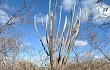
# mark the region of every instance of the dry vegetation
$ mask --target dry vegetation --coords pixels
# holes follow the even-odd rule
[[[110,63],[106,61],[101,60],[101,61],[96,62],[98,61],[88,61],[81,63],[77,64],[79,63],[73,63],[75,64],[69,63],[67,63],[64,68],[63,70],[110,70]],[[11,62],[7,63],[3,63],[3,61],[0,62],[0,70],[50,70],[50,67],[42,67],[42,68],[31,62],[23,60],[18,61],[14,62],[16,63],[13,67],[13,64]]]
[[[77,17],[75,21],[74,19],[76,15],[75,14],[76,5],[75,4],[72,10],[71,9],[70,18],[71,16],[70,21],[69,18],[65,17],[65,20],[63,28],[61,29],[62,11],[62,5],[60,8],[59,14],[60,13],[58,21],[58,27],[56,33],[56,35],[54,31],[55,27],[54,25],[55,21],[55,17],[58,0],[56,0],[56,2],[51,16],[51,0],[49,0],[48,12],[46,22],[46,24],[42,23],[41,25],[45,32],[46,42],[46,47],[45,44],[44,44],[37,27],[37,15],[34,16],[34,24],[37,36],[40,42],[45,53],[46,57],[44,58],[40,51],[38,52],[40,57],[40,60],[36,60],[38,59],[32,61],[26,60],[22,58],[20,60],[18,57],[20,52],[24,52],[20,50],[22,49],[23,50],[28,54],[30,49],[29,48],[26,52],[27,45],[26,48],[22,48],[22,37],[25,37],[23,33],[23,36],[22,33],[18,31],[16,33],[15,31],[17,30],[13,30],[14,25],[23,25],[20,23],[24,23],[28,24],[27,18],[25,18],[27,14],[18,11],[23,11],[20,9],[16,12],[13,15],[10,19],[5,25],[0,25],[0,70],[110,70],[110,55],[108,51],[105,51],[105,48],[108,47],[108,46],[110,42],[109,37],[105,36],[103,38],[97,39],[98,34],[92,31],[93,30],[88,27],[90,26],[81,26],[80,22],[82,19],[82,9],[80,9],[79,14],[78,12]],[[84,34],[80,32],[80,28],[81,29],[88,33],[85,34],[87,34],[85,38],[87,38],[88,42],[90,46],[89,52],[81,56],[81,53],[77,52],[77,49],[80,47],[75,46],[74,43],[78,37],[79,38]],[[94,57],[92,57],[91,52],[93,52],[94,51],[98,51],[98,53],[102,53],[103,57],[98,57],[97,59]],[[10,22],[14,19],[18,17],[18,13],[19,15],[23,14],[23,17],[16,22]],[[94,26],[93,24],[90,24],[92,28],[99,27],[103,27],[103,23],[102,25],[98,26]],[[72,60],[70,59],[69,58],[71,52],[75,53],[74,54],[74,57],[73,55]],[[67,23],[68,19],[71,23],[67,25],[68,21]],[[108,26],[108,24],[104,24],[104,25]],[[30,56],[30,58],[34,58],[32,57]],[[25,7],[21,8],[24,9]],[[101,43],[104,42],[104,44]],[[32,47],[31,49],[33,50]],[[83,52],[84,54],[84,51]],[[90,55],[87,55],[88,54]]]

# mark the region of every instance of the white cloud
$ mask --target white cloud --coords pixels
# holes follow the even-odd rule
[[[82,53],[81,52],[80,56],[87,57],[94,57],[94,53],[89,51],[86,51]]]
[[[8,14],[4,11],[0,9],[0,24],[3,25],[9,21],[10,19]],[[12,23],[16,22],[20,20],[20,18],[14,18],[8,23]]]
[[[82,19],[85,21],[87,21],[90,14],[88,13],[90,13],[90,9],[88,8],[96,1],[94,0],[83,0],[81,1],[82,7],[82,14],[81,12],[82,16]]]
[[[12,23],[17,22],[21,19],[19,18],[13,18],[13,20],[9,21]]]
[[[88,42],[87,41],[77,40],[76,40],[74,44],[74,45],[79,47],[83,46],[87,46],[88,44]],[[42,40],[45,46],[47,43],[45,35],[43,38],[42,36]],[[53,39],[54,43],[54,45],[56,41],[54,40]]]
[[[20,47],[23,47],[25,45],[21,44]]]
[[[81,2],[83,7],[82,7],[82,14],[83,14],[83,17],[82,18],[83,20],[88,20],[89,16],[91,15],[90,13],[94,14],[92,15],[93,16],[91,20],[92,20],[92,22],[94,22],[99,24],[99,23],[101,24],[105,22],[107,22],[110,21],[109,17],[110,17],[110,6],[104,3],[95,3],[96,1],[95,0],[85,0]],[[90,6],[91,6],[91,9]],[[95,4],[94,4],[95,3]],[[93,5],[92,4],[93,4]]]
[[[97,56],[99,55],[97,55],[93,57],[96,59],[101,59],[106,58],[102,55]]]
[[[88,44],[88,42],[86,41],[80,40],[76,40],[74,44],[74,45],[80,47],[89,45]]]
[[[90,9],[89,11],[88,7],[84,7],[81,14],[82,16],[83,14],[82,19],[84,20],[88,20]]]
[[[5,23],[9,20],[9,16],[8,15],[5,11],[1,10],[0,11],[0,23]]]
[[[80,54],[80,56],[81,58],[90,59],[92,58],[94,60],[98,60],[106,58],[103,56],[105,55],[98,55],[94,52],[86,51]]]
[[[43,19],[43,23],[46,23],[46,15],[42,16],[38,16],[37,19],[37,23],[41,23],[42,21]],[[41,19],[42,17],[42,20]]]
[[[32,43],[27,43],[24,45],[30,46],[31,44]]]
[[[82,0],[81,2],[83,7],[88,7],[97,1],[95,0]]]
[[[106,22],[110,19],[107,20],[108,17],[110,17],[110,6],[106,4],[102,3],[102,5],[98,4],[97,3],[93,9],[94,14],[95,12],[95,16],[93,18],[94,21],[96,18],[96,22],[102,22],[100,23],[105,22]]]
[[[66,11],[70,11],[72,9],[74,4],[75,4],[75,0],[63,0],[62,5],[64,10]]]
[[[37,17],[36,21],[37,19],[37,23],[41,23],[43,20],[43,23],[47,23],[46,22],[48,18],[47,19],[47,15],[42,15],[42,13],[38,13]],[[56,14],[54,17],[54,20],[58,19],[57,18]],[[53,16],[53,13],[51,11],[50,16]]]

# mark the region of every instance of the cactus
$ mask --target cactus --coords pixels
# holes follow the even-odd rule
[[[47,55],[48,56],[50,57],[50,62],[51,70],[62,70],[67,61],[68,58],[71,51],[70,51],[78,34],[80,25],[81,12],[81,8],[80,10],[80,14],[78,14],[78,17],[75,23],[73,23],[74,16],[75,10],[75,5],[73,10],[72,8],[71,17],[70,23],[67,27],[67,21],[68,19],[66,15],[65,20],[65,21],[63,29],[61,33],[61,37],[60,35],[60,31],[59,33],[61,25],[60,22],[61,24],[62,14],[62,7],[61,5],[60,12],[60,16],[59,20],[57,33],[55,37],[54,34],[54,30],[53,32],[54,28],[54,24],[53,26],[54,22],[54,16],[56,13],[56,9],[58,0],[56,0],[56,3],[54,7],[53,15],[51,16],[50,16],[51,0],[49,0],[49,5],[46,23],[46,26],[42,26],[44,27],[46,32],[46,36],[47,46],[43,45],[45,44],[43,43],[38,31],[36,24],[37,22],[36,23],[36,18],[37,18],[35,14],[34,19],[34,24],[36,31],[38,37],[41,43],[43,48]],[[66,36],[64,36],[64,33],[66,33]],[[67,28],[67,32],[65,31]],[[47,48],[49,49],[46,49]],[[50,51],[47,51],[48,50]],[[56,56],[53,56],[54,55]]]

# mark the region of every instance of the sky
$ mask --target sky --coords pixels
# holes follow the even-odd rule
[[[63,28],[65,16],[67,16],[68,20],[68,25],[70,21],[69,22],[70,14],[71,10],[76,3],[75,19],[78,14],[81,7],[82,12],[81,27],[79,33],[83,35],[77,39],[74,45],[79,47],[78,51],[89,50],[88,46],[90,46],[88,41],[85,36],[87,33],[82,30],[83,26],[88,26],[90,30],[99,34],[97,38],[102,38],[102,36],[106,34],[109,38],[110,36],[110,32],[108,28],[106,33],[105,31],[99,29],[98,27],[95,28],[91,27],[93,23],[95,25],[101,26],[100,25],[106,22],[109,22],[110,19],[106,19],[110,17],[110,0],[102,0],[102,3],[98,2],[96,4],[96,0],[64,0],[59,0],[58,3],[58,4],[55,17],[55,30],[57,29],[60,9],[61,5],[63,7],[62,14],[61,28],[62,26]],[[24,33],[25,33],[26,37],[23,39],[23,43],[22,46],[30,46],[36,49],[33,50],[38,51],[38,50],[42,51],[41,43],[39,41],[36,34],[33,21],[34,21],[34,16],[36,13],[37,17],[37,25],[39,33],[42,38],[42,39],[45,44],[45,33],[41,26],[41,17],[43,18],[43,22],[46,23],[46,16],[48,12],[48,0],[25,0],[26,5],[27,9],[21,11],[25,12],[24,11],[28,12],[28,16],[27,17],[31,24],[27,24],[17,25],[14,26],[16,30],[18,30]],[[1,4],[0,5],[0,24],[3,25],[7,22],[14,12],[22,6],[23,3],[23,6],[25,6],[23,0],[0,0]],[[55,1],[56,0],[52,0],[51,3],[51,12],[52,12],[54,7]],[[16,19],[12,22],[16,22],[20,17]],[[92,21],[92,24],[88,22],[86,21],[88,20]],[[90,14],[93,13],[94,15]],[[19,16],[23,14],[18,15]],[[109,49],[110,47],[110,46],[108,47]],[[106,10],[107,8],[107,12]],[[89,13],[90,12],[92,13]],[[99,18],[100,17],[102,18]]]

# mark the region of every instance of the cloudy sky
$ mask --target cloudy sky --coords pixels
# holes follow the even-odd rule
[[[102,2],[97,2],[97,0],[76,0],[78,1],[72,0],[59,0],[56,12],[55,19],[55,29],[57,28],[59,16],[60,8],[62,5],[62,16],[61,23],[62,21],[61,26],[65,25],[64,24],[65,15],[66,17],[67,15],[68,23],[69,23],[70,14],[71,10],[74,7],[72,6],[76,6],[75,15],[75,16],[79,13],[80,7],[82,11],[81,27],[85,26],[83,25],[90,26],[91,26],[88,21],[88,20],[95,25],[100,25],[104,23],[109,22],[110,18],[109,20],[110,14],[110,1],[108,0],[102,0]],[[41,18],[44,23],[46,23],[47,16],[46,18],[46,16],[48,12],[48,0],[25,0],[26,6],[29,8],[25,10],[32,12],[28,14],[27,18],[29,18],[29,20],[33,23],[30,25],[26,25],[26,24],[21,26],[17,26],[17,24],[15,27],[22,32],[26,33],[26,37],[27,36],[24,40],[25,41],[22,46],[25,45],[29,45],[30,47],[30,45],[37,49],[42,50],[41,45],[38,39],[33,25],[34,17],[35,13],[37,16],[37,24],[38,30],[40,34],[40,36],[41,36],[44,43],[46,43],[45,37],[45,33],[41,26]],[[1,4],[0,5],[0,23],[1,27],[3,25],[9,20],[12,15],[10,12],[12,12],[12,13],[20,7],[23,2],[22,0],[0,0]],[[85,37],[86,33],[85,31],[84,33],[84,31],[80,29],[80,33],[83,34],[82,36],[77,39],[74,45],[81,48],[77,51],[79,51],[87,49],[90,49],[86,47],[90,45],[89,44]],[[97,38],[103,38],[100,36],[102,36],[104,32],[99,29],[100,28],[92,29],[92,27],[90,27],[91,30],[95,32],[98,32],[99,34],[103,33]],[[56,0],[52,0],[51,3],[51,12],[52,12],[54,7],[55,1]],[[110,31],[109,30],[107,34],[108,36],[110,35]],[[19,20],[19,18],[15,19],[14,21],[15,23],[15,20]],[[8,10],[10,11],[7,11]]]

